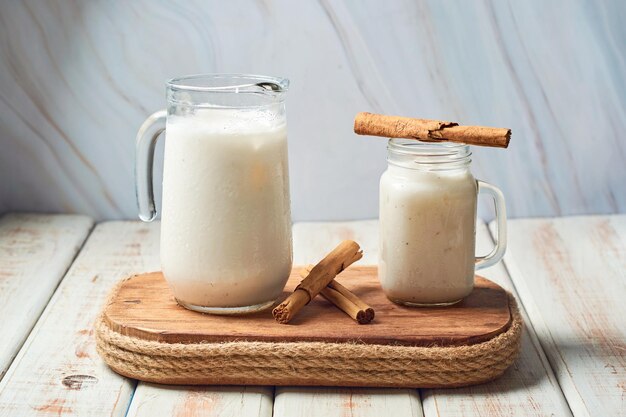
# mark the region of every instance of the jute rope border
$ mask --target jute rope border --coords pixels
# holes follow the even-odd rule
[[[519,352],[523,323],[514,297],[509,293],[512,322],[508,330],[485,342],[472,345],[448,347],[414,347],[406,346],[312,342],[283,343],[242,341],[219,343],[174,344],[145,340],[120,334],[109,327],[104,318],[104,309],[95,323],[97,351],[113,370],[128,377],[151,382],[174,384],[299,385],[400,387],[422,388],[431,387],[453,387],[471,385],[488,381],[500,376],[513,362]],[[111,303],[124,280],[111,291],[106,306]]]

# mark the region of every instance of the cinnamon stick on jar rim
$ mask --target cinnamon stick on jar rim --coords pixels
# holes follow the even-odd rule
[[[305,279],[298,285],[293,293],[272,311],[274,317],[279,323],[284,324],[288,323],[291,319],[323,289],[342,271],[350,265],[358,260],[362,258],[362,252],[359,245],[355,242],[350,240],[346,240],[341,243],[321,261],[313,267]]]
[[[459,126],[458,123],[446,121],[393,116],[361,112],[356,115],[354,123],[354,132],[360,135],[378,136],[382,137],[415,139],[428,142],[436,142],[447,141],[474,145],[507,148],[511,138],[511,130],[507,128],[499,128],[480,126]]]

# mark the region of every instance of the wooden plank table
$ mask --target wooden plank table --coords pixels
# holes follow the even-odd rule
[[[626,415],[626,312],[623,300],[626,294],[626,216],[592,216],[552,219],[510,220],[509,250],[504,263],[480,272],[514,293],[519,299],[526,324],[521,356],[502,378],[485,385],[460,389],[436,390],[276,387],[178,387],[153,385],[126,379],[110,371],[96,354],[91,325],[108,290],[117,280],[129,274],[158,269],[158,223],[110,222],[99,224],[92,230],[92,221],[82,216],[10,215],[0,218],[0,331],[0,416],[54,415],[59,416],[183,416],[215,415],[298,416],[507,416],[615,416]],[[315,262],[341,239],[355,239],[364,248],[365,256],[361,264],[376,264],[379,226],[375,220],[337,223],[301,223],[294,226],[294,261],[301,264]],[[479,252],[486,252],[492,241],[488,229],[479,223],[477,234]]]
[[[2,321],[0,345],[0,377],[3,375],[45,307],[56,288],[74,259],[93,225],[92,219],[82,216],[68,216],[11,214],[0,218],[0,317]]]
[[[626,215],[612,216],[592,216],[551,219],[525,219],[510,222],[509,250],[505,262],[541,344],[572,411],[577,416],[626,416]]]

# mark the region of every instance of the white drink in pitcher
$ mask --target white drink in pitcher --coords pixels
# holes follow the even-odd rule
[[[168,110],[156,113],[147,120],[138,133],[137,156],[137,192],[141,218],[150,222],[156,215],[152,194],[151,172],[154,144],[160,133],[166,130],[163,183],[163,201],[161,225],[161,264],[163,274],[179,304],[192,310],[217,314],[235,314],[259,311],[271,306],[283,289],[292,268],[292,246],[285,107],[284,102],[288,81],[276,78],[240,75],[207,75],[178,78],[167,82]]]
[[[199,110],[195,116],[170,117],[167,122],[163,184],[164,189],[161,232],[161,267],[180,303],[205,306],[217,305],[228,307],[260,304],[277,298],[284,286],[291,269],[291,223],[288,172],[286,126],[283,120],[275,121],[270,114],[259,111],[223,110]]]

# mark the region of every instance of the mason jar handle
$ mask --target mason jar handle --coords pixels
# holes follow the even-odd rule
[[[476,257],[475,269],[482,269],[493,265],[500,261],[505,253],[506,249],[507,230],[506,227],[506,210],[504,196],[500,189],[491,184],[478,180],[478,192],[479,194],[483,192],[492,196],[494,201],[497,227],[497,235],[494,249],[490,253],[485,256],[480,256]]]
[[[138,206],[140,219],[146,222],[150,222],[156,218],[157,213],[154,200],[153,179],[153,172],[154,152],[158,138],[165,129],[167,113],[166,110],[161,110],[154,113],[147,118],[141,126],[137,134],[136,141],[135,181]]]

